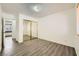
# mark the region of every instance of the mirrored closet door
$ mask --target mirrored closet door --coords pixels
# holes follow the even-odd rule
[[[23,25],[23,40],[26,41],[24,40],[29,40],[36,39],[38,36],[38,32],[37,29],[38,31],[37,27],[37,25],[38,27],[37,22],[32,21],[28,20],[24,20]]]

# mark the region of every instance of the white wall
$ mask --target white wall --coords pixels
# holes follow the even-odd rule
[[[77,14],[75,15],[77,15],[76,24],[76,31],[77,29],[76,33],[77,35],[75,40],[74,41],[74,46],[76,50],[77,55],[79,56],[79,5],[78,8],[76,10]]]
[[[21,14],[17,14],[16,17],[16,40],[20,43],[24,42],[23,41],[23,19]]]
[[[66,10],[61,12],[50,15],[42,18],[40,18],[38,22],[39,22],[38,25],[38,34],[39,38],[51,41],[55,42],[69,46],[70,46],[74,47],[74,43],[76,31],[75,22],[76,24],[76,9],[74,8],[72,9]]]
[[[0,6],[0,50],[1,52],[1,48],[2,44],[1,46],[2,42],[1,44],[2,40],[2,27],[1,18],[2,14],[1,5]]]

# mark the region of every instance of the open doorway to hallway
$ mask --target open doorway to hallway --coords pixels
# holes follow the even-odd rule
[[[11,49],[13,46],[13,38],[14,40],[13,35],[15,27],[14,24],[15,24],[14,21],[16,20],[6,19],[8,18],[3,18],[2,21],[2,50],[6,51],[10,51],[8,50]]]

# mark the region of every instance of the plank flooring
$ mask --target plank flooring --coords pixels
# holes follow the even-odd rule
[[[8,39],[7,41],[9,42],[10,40],[10,45],[9,43],[5,43],[5,47],[3,51],[1,52],[3,53],[0,53],[1,56],[76,56],[76,53],[74,48],[72,47],[67,46],[63,45],[57,43],[44,40],[40,39],[36,39],[25,41],[24,42],[20,44],[14,41],[15,40]]]

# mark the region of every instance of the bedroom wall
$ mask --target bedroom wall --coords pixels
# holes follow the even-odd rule
[[[76,9],[75,8],[71,8],[73,9],[66,10],[56,13],[53,14],[39,19],[38,24],[38,37],[42,39],[44,39],[50,41],[51,41],[62,44],[69,46],[74,47],[74,43],[76,32],[76,25],[75,27],[76,21]]]
[[[78,8],[76,10],[77,13],[76,16],[77,14],[76,18],[77,16],[76,23],[76,31],[77,29],[76,34],[77,32],[76,39],[74,41],[74,46],[76,50],[77,55],[79,56],[79,5]]]

